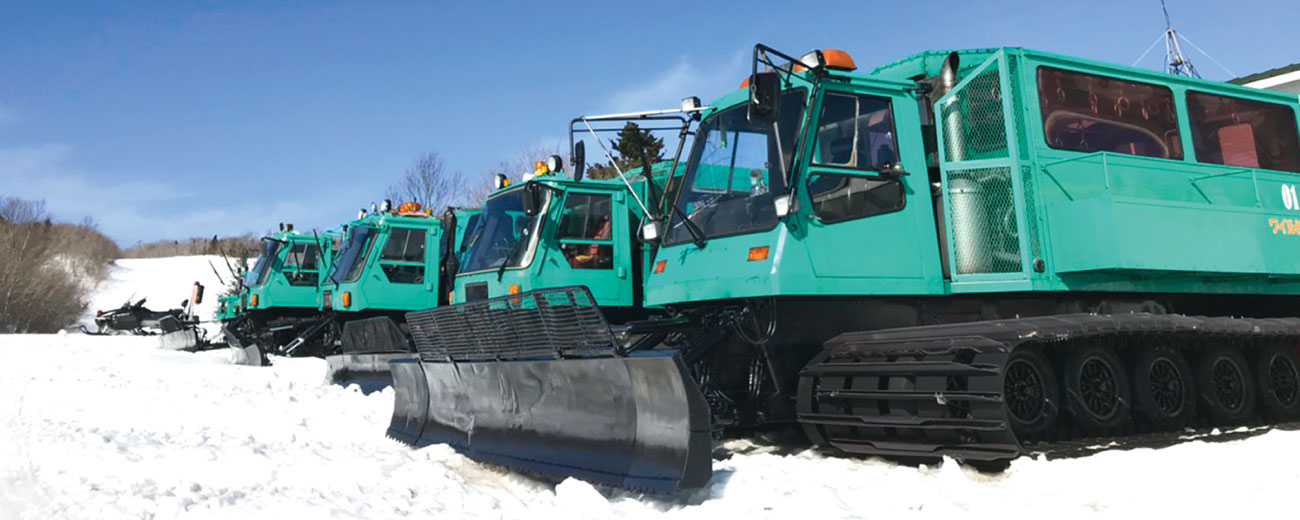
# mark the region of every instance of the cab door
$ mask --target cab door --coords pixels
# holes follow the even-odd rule
[[[404,227],[392,226],[386,233],[377,258],[378,267],[373,276],[385,283],[380,291],[367,291],[367,296],[374,306],[395,310],[424,308],[433,297],[437,274],[436,268],[429,269],[429,257],[437,258],[436,237],[430,227]]]
[[[806,244],[815,275],[819,278],[858,278],[878,281],[865,289],[868,293],[901,291],[894,281],[923,278],[922,257],[914,212],[906,211],[909,201],[917,192],[908,185],[920,181],[924,187],[926,172],[923,153],[905,155],[919,143],[900,143],[896,115],[900,108],[917,105],[913,99],[908,106],[905,96],[889,92],[827,90],[820,96],[809,138],[805,175],[799,180],[807,210],[800,215],[807,225]],[[919,134],[912,132],[907,135],[919,141]]]
[[[632,289],[630,247],[625,193],[621,191],[569,189],[565,194],[553,238],[559,249],[548,254],[547,263],[542,272],[546,278],[545,285],[551,287],[578,285],[587,286],[600,305],[621,306],[631,305]]]

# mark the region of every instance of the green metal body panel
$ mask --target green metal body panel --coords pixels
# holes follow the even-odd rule
[[[910,174],[900,178],[907,198],[900,211],[825,224],[814,215],[805,183],[816,172],[854,173],[814,167],[807,152],[793,170],[799,190],[799,209],[768,230],[709,239],[702,249],[689,242],[660,246],[654,260],[666,263],[663,272],[650,274],[645,289],[647,305],[668,305],[746,297],[836,295],[939,295],[961,293],[1056,291],[1300,294],[1300,210],[1288,208],[1281,193],[1300,182],[1300,174],[1197,162],[1184,94],[1190,90],[1297,107],[1295,96],[1016,48],[962,51],[958,86],[926,108],[934,114],[937,161],[927,161],[916,79],[936,75],[947,52],[928,52],[862,73],[836,72],[805,105],[818,114],[826,91],[869,94],[891,100],[900,165]],[[1184,158],[1154,158],[1110,152],[1086,153],[1048,147],[1042,126],[1035,72],[1042,65],[1169,87],[1173,94]],[[710,104],[718,111],[747,102],[747,91],[733,91]],[[976,225],[979,215],[996,215],[1003,228],[996,233]],[[938,167],[938,221],[927,167]],[[802,73],[791,85],[811,93],[810,73]],[[770,247],[766,259],[748,261],[750,247]],[[800,148],[811,151],[816,132],[809,131]]]
[[[634,199],[646,200],[646,179],[640,175],[640,167],[626,171],[632,191],[620,179],[584,180],[578,181],[558,175],[544,175],[498,191],[492,197],[513,193],[531,183],[543,184],[551,189],[551,195],[542,211],[542,220],[537,238],[529,247],[520,266],[507,268],[501,273],[498,268],[458,273],[451,303],[466,303],[468,285],[485,284],[488,297],[507,295],[513,286],[517,293],[546,288],[580,285],[588,288],[599,305],[605,307],[631,307],[641,305],[636,296],[636,289],[643,281],[636,276],[649,261],[649,253],[636,246],[632,237],[645,214]],[[590,240],[556,237],[567,197],[584,194],[606,195],[610,197],[611,219],[610,240]],[[612,246],[612,267],[608,269],[583,269],[572,267],[561,248],[563,244],[581,245],[586,244]],[[652,169],[658,174],[660,164]]]
[[[430,216],[401,215],[389,212],[375,212],[348,223],[348,229],[356,226],[375,228],[377,232],[364,254],[363,263],[359,276],[355,280],[334,282],[329,280],[324,281],[322,289],[329,297],[329,302],[320,300],[320,307],[343,313],[383,313],[402,312],[425,309],[444,303],[448,288],[440,285],[439,272],[442,261],[443,232],[440,219]],[[422,231],[425,237],[424,259],[420,262],[399,262],[382,260],[380,254],[395,229],[410,229]],[[416,283],[392,282],[383,268],[385,266],[419,266],[423,271],[423,279]],[[479,213],[478,209],[453,209],[456,214],[456,242],[451,246],[458,249],[469,219]],[[350,294],[350,303],[344,306],[343,293]]]
[[[225,321],[237,318],[240,314],[239,306],[240,294],[239,292],[220,295],[218,302],[218,308],[215,315],[216,321]]]
[[[318,307],[320,282],[328,271],[332,261],[332,248],[328,246],[338,236],[336,232],[330,231],[320,234],[291,231],[280,231],[266,238],[281,243],[274,258],[266,268],[269,272],[263,282],[246,286],[239,292],[222,296],[219,300],[217,319],[223,321],[233,319],[251,311],[271,311],[277,309],[312,309]],[[304,269],[295,264],[289,253],[297,245],[322,246],[316,269]],[[315,275],[316,283],[292,282],[293,278],[305,275]]]

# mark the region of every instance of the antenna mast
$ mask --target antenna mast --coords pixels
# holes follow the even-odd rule
[[[1201,78],[1202,76],[1188,58],[1183,53],[1179,40],[1181,36],[1172,28],[1165,0],[1161,0],[1162,9],[1166,23],[1166,28],[1164,34],[1165,48],[1166,46],[1165,72],[1173,74]]]

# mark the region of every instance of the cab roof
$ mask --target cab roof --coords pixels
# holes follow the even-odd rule
[[[878,81],[911,83],[923,78],[938,74],[946,57],[953,52],[958,53],[959,61],[958,80],[999,52],[1019,55],[1033,59],[1080,66],[1165,85],[1189,86],[1205,90],[1242,95],[1295,105],[1297,101],[1293,94],[1250,88],[1230,83],[1176,75],[1154,70],[1018,47],[995,47],[990,48],[948,49],[923,51],[873,68],[868,71],[834,71],[835,76],[847,79],[851,82],[871,82]],[[741,88],[723,95],[710,104],[720,109],[730,107],[745,101],[748,97],[745,89]],[[794,82],[805,83],[811,79],[810,72],[794,73]],[[711,115],[715,110],[703,115]]]

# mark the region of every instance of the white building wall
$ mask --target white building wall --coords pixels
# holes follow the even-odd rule
[[[1293,71],[1283,74],[1266,78],[1245,84],[1245,86],[1264,89],[1268,89],[1291,93],[1300,95],[1300,71]]]

